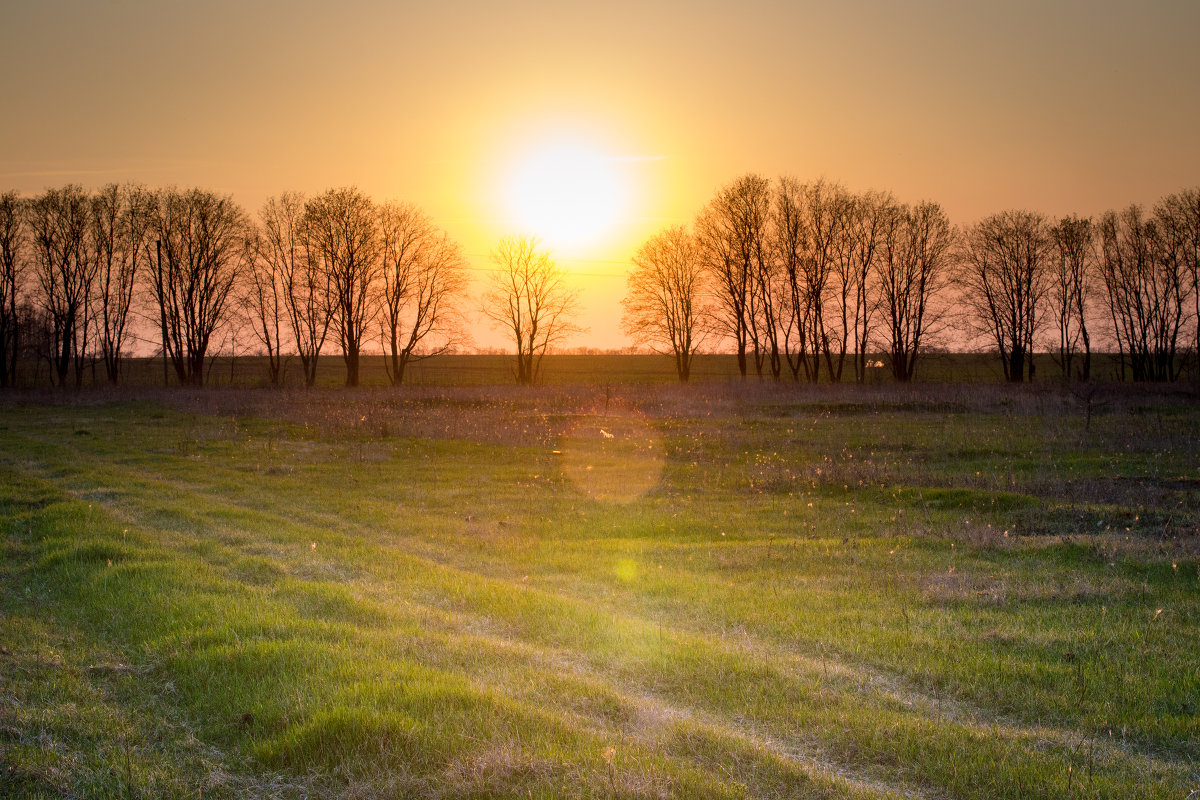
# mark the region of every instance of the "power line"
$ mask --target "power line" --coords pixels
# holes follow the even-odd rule
[[[625,273],[611,273],[583,272],[568,270],[565,273],[570,277],[614,278],[625,279],[628,275]],[[497,268],[475,267],[464,267],[468,271],[479,273],[485,273],[498,274],[505,271]]]
[[[628,265],[632,262],[628,259],[605,259],[569,257],[562,258],[552,257],[556,261],[583,263],[598,263],[605,264]],[[465,253],[465,255],[475,258],[491,258],[491,253]]]
[[[569,276],[604,278],[626,278],[628,272],[583,272],[568,270]],[[611,264],[628,266],[630,262],[618,260],[596,259],[562,259],[566,262],[601,264]],[[503,272],[501,268],[474,266],[466,266],[466,270],[479,273],[498,273]],[[468,253],[467,256],[481,258],[486,256],[476,253]]]

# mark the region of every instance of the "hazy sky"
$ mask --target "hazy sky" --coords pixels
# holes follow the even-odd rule
[[[1200,2],[969,2],[645,2],[443,2],[425,5],[384,2],[73,2],[6,0],[0,32],[0,188],[30,193],[72,181],[93,187],[112,181],[201,186],[231,193],[250,211],[281,190],[319,191],[352,183],[376,198],[414,201],[460,241],[480,269],[498,236],[518,231],[504,192],[521,159],[561,143],[581,144],[609,157],[630,198],[614,231],[601,242],[555,251],[585,293],[589,345],[623,345],[618,323],[625,265],[639,242],[664,224],[688,222],[719,185],[747,171],[839,180],[852,189],[891,189],[901,200],[937,199],[957,225],[1011,207],[1090,214],[1200,184]]]

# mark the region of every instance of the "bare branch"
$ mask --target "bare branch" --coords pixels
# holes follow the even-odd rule
[[[544,251],[539,250],[537,239],[521,236],[510,236],[501,239],[491,257],[496,269],[490,280],[490,287],[483,296],[482,313],[495,327],[511,335],[517,350],[516,376],[519,383],[530,384],[536,380],[542,359],[548,349],[558,344],[571,335],[583,331],[570,319],[578,310],[577,294],[566,286],[565,274]]]
[[[705,306],[708,272],[704,269],[695,240],[683,227],[672,227],[661,232],[643,244],[633,259],[634,268],[628,277],[628,291],[624,301],[623,328],[636,344],[649,346],[658,352],[673,355],[679,380],[684,383],[689,379],[692,361],[706,333],[702,323],[709,314]]]

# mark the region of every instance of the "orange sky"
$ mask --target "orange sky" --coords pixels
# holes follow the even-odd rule
[[[1008,207],[1091,214],[1200,183],[1200,47],[1200,2],[1148,2],[796,2],[447,2],[419,5],[390,2],[173,2],[8,0],[0,33],[0,188],[30,193],[71,181],[94,187],[113,180],[200,186],[230,192],[252,212],[269,194],[355,184],[376,198],[415,201],[462,243],[479,269],[498,236],[519,231],[504,201],[505,183],[522,153],[563,142],[582,143],[608,156],[633,198],[609,237],[585,247],[557,249],[559,262],[579,275],[589,333],[578,344],[620,347],[619,304],[629,257],[640,241],[666,223],[688,223],[717,186],[745,171],[838,179],[854,189],[889,189],[905,200],[935,199],[959,225]]]

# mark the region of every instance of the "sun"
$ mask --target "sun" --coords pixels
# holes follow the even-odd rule
[[[582,145],[563,143],[540,148],[519,160],[508,183],[507,204],[514,221],[522,231],[537,236],[549,245],[572,246],[591,244],[601,239],[616,226],[627,205],[627,193],[614,159]]]

